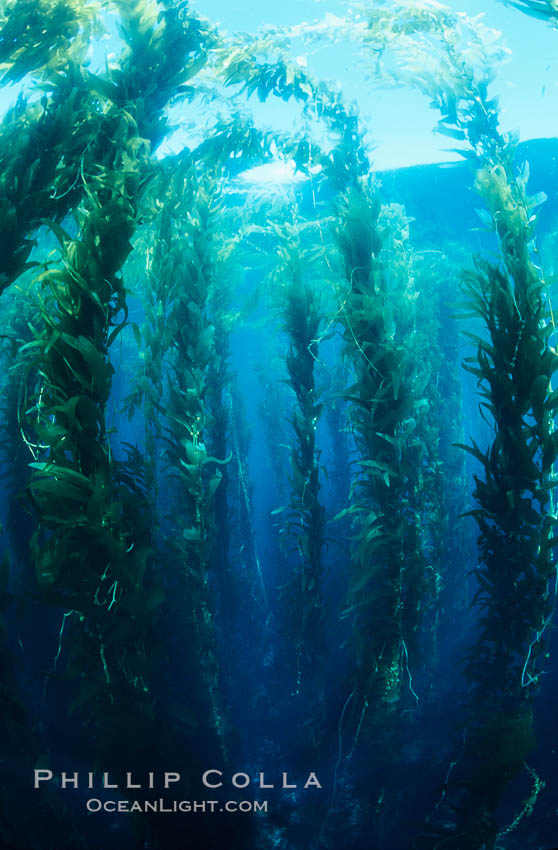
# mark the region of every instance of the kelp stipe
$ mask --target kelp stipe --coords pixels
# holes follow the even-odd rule
[[[25,398],[26,374],[29,367],[30,356],[24,347],[32,338],[34,304],[28,292],[17,297],[18,310],[12,312],[4,327],[2,336],[8,341],[3,347],[2,356],[5,381],[0,391],[0,406],[4,425],[0,449],[0,458],[4,466],[3,483],[8,502],[7,521],[7,531],[10,538],[10,548],[15,557],[18,573],[17,585],[21,588],[25,585],[29,592],[29,576],[30,556],[29,542],[33,529],[31,519],[21,502],[21,494],[28,483],[31,473],[28,463],[31,456],[21,421],[21,408]],[[8,308],[9,298],[4,294],[4,309]]]
[[[81,683],[75,706],[81,706],[87,719],[105,725],[117,693],[122,697],[130,687],[139,701],[144,686],[130,671],[134,667],[123,660],[134,645],[137,624],[125,614],[127,604],[143,593],[143,577],[150,546],[137,546],[134,537],[141,514],[128,515],[120,495],[105,423],[105,413],[113,371],[106,352],[123,323],[119,315],[126,308],[119,270],[130,248],[129,239],[135,226],[142,157],[145,164],[145,142],[138,143],[135,127],[129,115],[113,112],[112,132],[120,142],[113,162],[106,162],[101,176],[87,183],[88,204],[80,210],[80,236],[74,240],[60,230],[63,268],[46,270],[41,279],[45,293],[42,309],[44,330],[28,347],[37,357],[39,389],[27,428],[36,433],[38,446],[28,495],[40,525],[32,541],[38,583],[46,600],[67,610],[75,629],[70,667],[79,679],[87,657],[88,680]]]
[[[474,557],[474,542],[468,531],[472,522],[462,515],[469,509],[469,481],[466,469],[466,456],[456,444],[463,442],[463,404],[460,374],[461,366],[459,324],[455,314],[462,268],[453,258],[440,254],[433,256],[419,252],[415,259],[416,287],[421,294],[416,348],[421,362],[420,371],[428,374],[422,399],[417,400],[417,427],[424,446],[420,495],[428,589],[425,596],[423,657],[432,659],[426,672],[430,700],[440,698],[441,688],[438,665],[441,658],[448,656],[457,636],[456,624],[464,622],[469,602],[467,575],[469,549]],[[455,683],[447,682],[447,688],[455,687]]]
[[[36,648],[33,638],[33,623],[37,622],[40,609],[32,600],[33,570],[30,560],[29,540],[33,530],[33,523],[20,501],[21,489],[28,483],[30,471],[27,465],[29,453],[21,434],[19,418],[21,386],[27,366],[25,356],[18,353],[31,334],[26,322],[31,316],[33,306],[30,299],[19,298],[20,308],[17,312],[4,293],[4,308],[11,308],[2,329],[1,370],[3,378],[0,390],[0,408],[3,423],[0,446],[3,492],[6,504],[6,522],[0,526],[0,721],[3,730],[1,757],[6,764],[15,761],[30,769],[40,749],[40,738],[36,730],[38,711],[28,698],[29,681],[40,682],[41,666],[35,652],[22,655],[21,646]],[[8,846],[24,846],[25,830],[5,810],[11,808],[14,790],[4,774],[0,780],[0,792],[2,799],[2,816],[0,820],[0,842]],[[40,686],[34,690],[35,700],[40,690]]]
[[[200,694],[210,730],[217,735],[223,756],[227,751],[227,725],[219,684],[219,669],[215,641],[214,620],[208,574],[213,563],[215,540],[215,493],[223,478],[220,468],[228,459],[211,457],[207,445],[208,414],[207,383],[210,366],[214,356],[213,327],[208,312],[211,289],[216,271],[215,236],[218,227],[220,207],[217,182],[209,176],[205,180],[187,169],[173,175],[173,192],[171,198],[174,240],[171,247],[175,255],[173,281],[169,282],[171,307],[168,320],[172,330],[169,352],[170,371],[168,375],[167,432],[164,437],[165,453],[175,483],[172,522],[173,534],[168,543],[173,559],[176,590],[188,615],[202,679]],[[187,237],[186,243],[179,243],[176,237],[179,232]]]
[[[283,505],[288,497],[288,468],[286,463],[288,439],[287,434],[282,422],[277,422],[276,411],[284,408],[286,391],[283,383],[272,380],[270,376],[270,369],[261,364],[256,364],[255,369],[258,380],[261,396],[261,400],[258,407],[258,412],[264,428],[264,437],[266,445],[266,455],[273,474],[274,488],[278,502]]]
[[[358,526],[345,614],[353,618],[351,643],[356,663],[353,721],[357,731],[368,710],[399,698],[401,685],[401,660],[403,649],[402,619],[403,545],[404,530],[403,503],[405,487],[398,431],[411,409],[408,368],[404,348],[395,340],[386,305],[385,277],[379,258],[381,243],[378,222],[380,203],[376,196],[369,197],[364,189],[355,188],[346,193],[339,205],[339,216],[335,236],[341,256],[345,285],[341,293],[343,308],[340,315],[347,347],[355,372],[355,384],[347,390],[346,397],[351,405],[351,421],[358,447],[361,473],[354,483],[350,510]]]
[[[542,670],[547,630],[555,602],[551,584],[556,572],[553,554],[556,520],[552,509],[550,476],[558,451],[551,418],[556,402],[550,384],[558,359],[548,340],[553,329],[545,296],[545,282],[530,256],[536,218],[532,213],[539,200],[527,197],[526,179],[516,175],[514,164],[515,146],[497,132],[497,109],[481,87],[474,105],[457,112],[456,122],[481,159],[475,185],[488,206],[501,250],[502,268],[477,259],[475,272],[465,276],[466,292],[472,308],[482,319],[488,338],[475,338],[478,354],[464,364],[477,378],[483,399],[482,408],[494,427],[494,440],[485,453],[475,445],[467,448],[481,464],[482,473],[475,476],[477,507],[471,513],[479,526],[480,564],[475,574],[480,586],[476,595],[482,632],[467,656],[465,669],[472,686],[470,708],[471,720],[462,760],[449,787],[464,781],[468,783],[469,805],[464,810],[460,792],[456,832],[466,834],[453,846],[497,846],[500,826],[495,811],[510,781],[527,766],[525,761],[534,748],[533,700]],[[489,763],[479,755],[484,751],[493,755]],[[503,832],[518,825],[518,817]]]
[[[308,279],[308,259],[302,243],[299,226],[284,223],[279,231],[278,262],[273,274],[281,306],[281,319],[287,342],[286,369],[289,383],[295,399],[290,421],[293,433],[290,450],[290,501],[280,516],[282,528],[285,533],[284,545],[290,552],[292,564],[286,582],[279,592],[284,608],[288,642],[292,644],[294,656],[292,692],[314,702],[316,716],[305,724],[315,747],[322,737],[323,691],[326,638],[324,625],[325,613],[322,585],[325,511],[320,501],[320,457],[316,442],[316,432],[322,405],[319,400],[315,377],[315,369],[318,362],[320,329],[324,319],[323,308],[316,283]]]
[[[466,831],[468,844],[456,839],[453,846],[476,847],[482,839],[489,848],[496,844],[498,825],[494,818],[497,805],[508,783],[522,769],[535,744],[533,728],[533,694],[542,671],[546,628],[555,602],[549,586],[555,572],[552,554],[555,520],[549,513],[548,472],[556,457],[556,443],[549,431],[549,410],[556,402],[549,390],[550,378],[558,367],[558,360],[547,344],[548,331],[543,322],[545,310],[540,291],[528,291],[525,278],[513,282],[496,267],[478,261],[477,270],[466,278],[469,295],[483,316],[489,332],[489,341],[479,339],[476,363],[471,360],[466,367],[478,377],[486,400],[482,404],[494,422],[495,438],[486,453],[474,445],[469,449],[481,464],[481,472],[475,476],[477,507],[471,512],[479,525],[480,564],[475,574],[480,586],[475,598],[481,613],[481,634],[467,656],[466,673],[473,686],[471,696],[471,723],[461,765],[457,768],[456,783],[464,774],[470,798],[465,812],[461,806],[456,832]],[[479,755],[490,753],[488,763]]]
[[[44,291],[40,308],[43,326],[26,348],[36,359],[37,391],[31,407],[25,410],[27,428],[37,449],[28,494],[39,525],[32,543],[42,601],[62,609],[58,648],[44,687],[44,697],[52,692],[53,681],[62,665],[76,695],[70,708],[94,732],[98,762],[117,772],[137,764],[132,741],[146,737],[155,716],[148,683],[150,632],[165,594],[150,572],[152,518],[143,480],[144,470],[132,448],[127,461],[115,461],[107,428],[106,409],[113,373],[108,350],[126,323],[127,311],[121,268],[130,250],[145,183],[151,174],[149,142],[139,134],[135,117],[142,109],[127,98],[134,82],[137,53],[133,45],[126,55],[117,84],[70,70],[82,80],[80,103],[85,115],[78,125],[82,150],[67,192],[62,186],[70,179],[64,169],[56,173],[51,191],[84,199],[76,213],[78,233],[73,237],[51,220],[50,226],[60,241],[60,268],[51,262],[39,279]],[[144,20],[140,27],[144,48],[149,29]],[[164,66],[165,39],[157,39]],[[126,109],[116,105],[125,89]],[[160,98],[156,78],[151,81]],[[158,116],[151,110],[150,122]],[[142,5],[136,4],[140,18]]]
[[[233,309],[235,291],[241,281],[238,252],[239,235],[236,231],[238,219],[244,213],[237,206],[225,204],[223,194],[218,209],[219,224],[215,228],[213,249],[214,267],[207,305],[208,316],[213,326],[213,353],[208,367],[206,381],[207,435],[209,453],[215,457],[228,460],[220,465],[221,479],[214,496],[215,527],[219,530],[214,542],[213,557],[214,586],[217,598],[216,618],[230,650],[235,645],[235,652],[242,654],[243,621],[250,619],[244,601],[248,591],[257,603],[250,617],[257,622],[260,613],[265,616],[267,600],[256,551],[251,519],[251,499],[247,477],[248,443],[247,425],[243,419],[242,398],[235,383],[236,376],[231,369],[231,334],[236,328],[238,314]],[[235,523],[244,523],[245,535],[241,535],[238,548],[231,547]],[[214,178],[222,188],[221,161],[209,162],[206,168],[214,168]],[[241,152],[243,138],[236,138]],[[241,570],[235,557],[240,552]]]
[[[482,472],[475,476],[477,507],[471,512],[479,527],[480,564],[475,574],[478,580],[477,605],[481,612],[481,633],[466,659],[466,673],[472,685],[471,725],[463,756],[463,769],[470,782],[471,808],[456,825],[471,835],[471,847],[482,838],[489,847],[496,846],[500,832],[495,810],[510,781],[527,766],[526,760],[535,747],[533,704],[544,662],[547,633],[555,602],[552,584],[557,572],[552,549],[556,541],[556,519],[552,505],[552,471],[558,452],[552,419],[558,396],[551,388],[551,380],[558,367],[558,357],[548,341],[554,327],[545,297],[545,283],[529,254],[537,217],[530,215],[535,203],[526,195],[526,181],[514,176],[513,149],[494,133],[491,153],[477,174],[476,186],[489,207],[502,250],[502,268],[477,259],[476,271],[465,276],[465,288],[473,310],[481,317],[489,338],[476,338],[477,356],[466,361],[466,368],[476,376],[483,398],[482,406],[494,426],[494,439],[485,453],[474,444],[467,448],[480,463]],[[479,754],[486,749],[493,754],[489,765],[479,763]],[[521,812],[503,834],[517,825]]]
[[[427,282],[418,277],[419,255],[414,253],[410,236],[411,219],[407,218],[404,208],[397,204],[384,204],[379,217],[383,247],[381,257],[385,279],[386,299],[390,305],[385,311],[392,335],[404,349],[403,362],[406,368],[407,384],[412,406],[406,418],[402,418],[398,426],[401,460],[405,473],[405,494],[401,503],[403,524],[401,528],[404,551],[402,602],[403,665],[416,711],[421,707],[412,684],[412,672],[421,656],[423,639],[435,641],[439,593],[442,580],[436,536],[443,534],[443,527],[439,528],[443,487],[443,475],[438,443],[439,430],[432,421],[432,408],[440,400],[436,390],[439,366],[442,356],[436,338],[437,325],[436,299],[427,297],[424,290]],[[421,632],[424,623],[427,634]]]
[[[231,300],[231,286],[227,279],[227,274],[223,268],[223,256],[217,261],[218,273],[214,279],[209,298],[208,311],[214,327],[213,342],[213,356],[209,365],[207,380],[208,431],[208,442],[210,453],[217,458],[227,458],[232,450],[229,437],[230,399],[229,387],[231,379],[229,364],[230,352],[230,344],[229,340],[232,321],[230,304]],[[230,532],[227,498],[229,481],[228,464],[223,464],[221,468],[221,481],[215,493],[215,522],[220,531],[214,555],[216,561],[215,568],[223,581],[230,568],[229,560]],[[231,275],[232,267],[226,271]],[[223,220],[222,224],[223,230],[225,225]]]
[[[144,313],[144,319],[141,328],[131,322],[136,344],[142,345],[131,390],[123,399],[123,409],[130,420],[140,409],[143,416],[146,485],[152,505],[153,515],[158,528],[158,503],[161,468],[162,433],[164,416],[164,384],[165,362],[171,342],[171,329],[168,322],[169,306],[169,290],[168,281],[173,279],[177,255],[171,249],[173,235],[171,218],[167,206],[163,205],[157,218],[141,229],[134,241],[134,249],[124,269],[124,280],[127,290],[140,297]],[[167,181],[161,175],[151,190],[144,206],[152,202],[152,211],[156,210],[155,203],[162,204],[158,195],[164,195],[164,187]]]
[[[419,698],[412,684],[417,655],[413,644],[424,591],[423,558],[417,512],[409,508],[415,487],[407,476],[408,462],[414,451],[411,423],[414,413],[414,336],[403,334],[409,311],[405,263],[398,269],[398,258],[381,250],[389,244],[388,215],[383,213],[378,194],[358,183],[344,192],[336,203],[334,237],[340,255],[334,282],[338,305],[335,317],[342,329],[345,356],[351,367],[353,383],[342,391],[355,444],[349,505],[336,518],[350,518],[353,528],[348,583],[341,615],[347,621],[345,647],[351,657],[344,698],[339,702],[337,715],[338,743],[330,808],[322,831],[351,805],[351,790],[358,781],[374,734],[374,768],[368,772],[367,802],[355,814],[353,840],[362,830],[380,845],[389,817],[384,800],[392,792],[385,780],[385,765],[393,761],[393,744],[403,721],[403,705],[412,717],[419,710]],[[374,733],[381,726],[381,735]]]

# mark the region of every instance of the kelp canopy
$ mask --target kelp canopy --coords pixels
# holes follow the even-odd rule
[[[497,850],[552,845],[557,790],[551,754],[556,743],[547,708],[556,694],[551,629],[556,595],[555,434],[557,347],[552,305],[553,277],[544,268],[556,247],[555,172],[545,173],[544,194],[532,189],[517,138],[503,132],[490,86],[506,47],[481,21],[432,2],[366,2],[312,24],[227,35],[182,0],[121,0],[93,3],[14,0],[0,4],[0,73],[7,92],[19,88],[0,125],[0,235],[2,520],[0,717],[4,731],[0,777],[0,845],[14,850],[206,847]],[[435,129],[453,139],[466,163],[452,170],[378,175],[360,114],[335,84],[312,73],[302,53],[356,43],[371,86],[413,86],[437,112]],[[256,99],[286,108],[297,130],[265,127]],[[518,0],[511,6],[554,23],[553,3]],[[203,800],[209,788],[219,801],[188,816],[176,801]],[[290,175],[284,187],[257,182],[262,167]],[[123,804],[117,817],[105,804],[106,792]],[[223,777],[223,787],[201,781],[207,770]]]

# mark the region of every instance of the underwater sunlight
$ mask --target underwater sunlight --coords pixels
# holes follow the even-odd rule
[[[0,726],[0,850],[523,850],[558,848],[557,601],[558,369],[558,6],[551,0],[286,0],[279,6],[206,0],[0,0],[0,288],[2,319],[0,330]]]

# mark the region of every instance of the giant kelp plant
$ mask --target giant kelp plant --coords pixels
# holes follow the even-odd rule
[[[307,261],[298,226],[284,224],[281,235],[275,279],[284,303],[282,307],[283,322],[288,341],[286,364],[289,384],[296,397],[291,421],[294,437],[290,452],[290,473],[291,493],[289,505],[282,515],[289,547],[295,555],[293,569],[281,591],[287,611],[288,632],[292,637],[295,658],[293,690],[296,694],[305,693],[308,697],[311,692],[318,708],[321,701],[320,694],[324,685],[323,671],[325,638],[324,623],[325,616],[322,586],[325,511],[320,501],[319,451],[316,445],[316,433],[322,405],[319,400],[314,371],[319,355],[319,338],[323,312],[317,287],[306,278],[305,267]]]
[[[215,514],[214,497],[223,477],[218,466],[227,462],[225,458],[213,458],[207,450],[208,426],[207,378],[211,361],[214,356],[213,327],[207,312],[215,265],[212,255],[215,221],[219,213],[219,201],[215,184],[178,172],[174,179],[183,183],[185,195],[175,214],[174,231],[180,228],[189,238],[190,252],[181,251],[176,257],[173,273],[172,305],[168,320],[173,329],[167,407],[168,431],[165,437],[165,455],[176,481],[175,515],[180,516],[179,534],[168,541],[181,565],[178,587],[188,609],[206,690],[208,721],[221,740],[221,746],[226,750],[223,712],[221,707],[211,610],[208,595],[208,573],[212,562]],[[181,197],[178,189],[173,197]]]
[[[556,796],[551,763],[536,743],[538,694],[555,687],[550,657],[555,575],[556,354],[549,286],[533,252],[542,195],[530,198],[514,140],[500,131],[498,107],[488,88],[503,51],[500,39],[478,21],[431,2],[370,2],[315,23],[228,36],[178,0],[112,0],[96,3],[11,0],[0,4],[0,78],[23,92],[0,123],[1,364],[3,547],[0,574],[0,714],[7,737],[2,748],[0,843],[11,850],[49,850],[68,842],[78,850],[175,847],[407,849],[511,850],[549,843]],[[480,195],[489,232],[475,241],[453,221],[423,240],[439,197],[431,186],[411,219],[401,202],[418,191],[403,173],[377,179],[357,107],[312,72],[300,43],[318,47],[347,40],[358,42],[377,84],[412,84],[441,112],[437,129],[455,140],[475,175],[459,185]],[[265,129],[250,111],[251,97],[279,101],[299,121],[295,132]],[[73,791],[53,784],[21,802],[35,769],[96,774]],[[512,6],[553,21],[555,8],[542,0],[509,0]],[[289,189],[257,182],[261,164],[288,175]],[[104,806],[109,794],[125,811],[87,813],[88,798]],[[213,811],[179,809],[202,796],[217,798]],[[180,771],[181,785],[161,787],[160,774]],[[95,786],[105,771],[120,787]],[[527,833],[538,814],[539,836]]]
[[[378,222],[380,207],[377,197],[369,198],[363,188],[350,191],[343,198],[336,235],[347,285],[341,319],[345,327],[345,337],[354,364],[356,383],[347,391],[347,400],[353,404],[353,427],[359,442],[361,475],[356,481],[350,511],[360,520],[354,556],[354,571],[349,588],[346,611],[355,615],[353,635],[358,673],[356,685],[358,716],[364,718],[367,709],[398,699],[405,662],[406,652],[403,630],[404,585],[411,586],[403,571],[412,564],[412,557],[405,563],[408,522],[414,523],[406,509],[408,481],[405,469],[405,447],[404,424],[412,412],[411,359],[403,343],[396,339],[393,308],[388,306],[389,288],[380,259],[381,240]]]
[[[499,134],[497,102],[487,94],[491,76],[490,56],[482,41],[482,30],[471,27],[472,56],[479,62],[465,61],[459,50],[468,24],[444,10],[423,9],[414,31],[405,32],[403,39],[414,40],[414,53],[403,47],[403,79],[409,79],[419,57],[438,43],[443,57],[438,71],[413,77],[413,83],[428,94],[442,114],[438,129],[467,145],[478,166],[475,185],[487,205],[501,251],[501,267],[479,260],[475,272],[466,275],[465,285],[470,307],[483,320],[488,336],[475,335],[477,355],[465,365],[477,378],[484,400],[481,405],[493,428],[494,438],[488,451],[467,447],[482,465],[483,473],[475,475],[477,508],[471,511],[479,526],[480,565],[476,573],[479,587],[475,598],[481,609],[480,634],[467,657],[465,670],[471,684],[468,731],[461,758],[447,782],[444,805],[446,821],[436,839],[432,831],[430,840],[457,847],[494,847],[499,834],[496,813],[504,789],[522,768],[533,747],[532,691],[539,681],[545,634],[554,603],[551,583],[556,570],[552,554],[554,517],[550,511],[552,486],[549,477],[556,455],[550,416],[555,401],[551,385],[556,355],[548,340],[554,328],[545,298],[545,281],[532,259],[533,210],[541,200],[526,195],[526,180],[516,173],[513,141]],[[385,39],[385,16],[380,31],[373,11],[366,40]],[[449,831],[447,810],[453,809],[455,822]]]

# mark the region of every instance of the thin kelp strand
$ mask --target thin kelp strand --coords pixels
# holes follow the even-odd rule
[[[251,504],[245,472],[240,453],[237,429],[233,426],[231,430],[233,443],[233,454],[236,461],[238,478],[240,485],[245,510],[247,516],[251,516]],[[264,578],[258,554],[253,544],[254,554],[254,561],[261,591],[261,602],[258,598],[258,605],[260,605],[266,616],[266,623],[270,622],[272,615],[269,605],[267,592]],[[232,396],[228,392],[226,398],[228,406],[230,412],[232,412]],[[231,421],[234,421],[231,416]]]
[[[56,673],[58,661],[60,657],[62,650],[63,633],[65,628],[67,618],[76,613],[73,609],[64,613],[61,624],[58,637],[58,648],[53,660],[52,666],[46,675],[43,683],[42,696],[42,702],[45,703],[47,685],[50,677]]]

